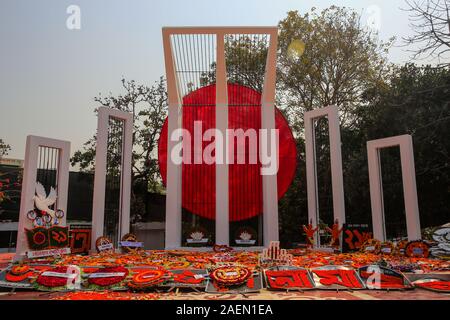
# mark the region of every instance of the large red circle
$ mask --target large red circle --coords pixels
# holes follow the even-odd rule
[[[255,164],[249,164],[249,148],[247,144],[246,151],[246,164],[229,164],[229,213],[230,221],[238,221],[248,219],[261,214],[263,210],[262,195],[262,179],[260,173],[260,160]],[[182,206],[189,211],[202,217],[215,220],[215,165],[202,164],[188,164],[182,163]],[[245,131],[250,128],[258,130],[261,126],[261,94],[253,89],[238,84],[228,84],[228,129],[241,129]],[[195,90],[183,98],[183,127],[191,133],[191,137],[194,137],[194,121],[202,121],[202,133],[211,128],[215,128],[215,84]],[[279,169],[277,175],[278,200],[284,195],[294,178],[296,167],[296,146],[294,138],[286,120],[280,111],[275,107],[275,126],[279,131]],[[168,120],[166,119],[162,128],[158,145],[158,159],[160,171],[164,185],[166,184],[167,162]],[[203,142],[203,149],[211,142]],[[194,153],[191,149],[193,163]],[[191,142],[192,148],[195,142]]]

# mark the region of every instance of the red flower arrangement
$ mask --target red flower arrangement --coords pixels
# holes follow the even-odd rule
[[[42,272],[36,279],[36,283],[42,286],[52,288],[59,287],[63,287],[67,285],[68,281],[68,277],[64,276],[56,276],[46,274],[49,272],[56,273],[67,274],[67,271],[68,267],[66,266],[60,266],[53,269]],[[72,280],[75,281],[75,279]]]
[[[139,272],[133,275],[132,280],[128,284],[129,287],[133,289],[143,289],[159,284],[163,282],[166,275],[167,275],[167,271],[161,268],[159,269],[155,269],[147,270]]]
[[[5,280],[11,282],[21,282],[25,280],[30,276],[31,276],[32,272],[29,266],[27,265],[17,265],[15,266],[14,266],[7,272],[5,276]]]
[[[367,284],[369,288],[373,287],[375,289],[403,289],[407,287],[404,283],[403,279],[397,276],[393,276],[380,273],[379,274],[378,272],[377,277],[379,277],[380,282],[373,284]],[[365,271],[361,271],[360,275],[366,282],[367,283],[367,279],[371,277],[373,277],[374,273],[369,272]]]
[[[96,286],[106,287],[118,284],[124,280],[128,275],[129,273],[128,269],[122,266],[115,266],[117,267],[112,267],[100,268],[98,269],[93,273],[91,275],[88,279],[88,283],[92,285],[98,285]],[[109,273],[120,273],[121,275],[110,276],[100,277],[94,277],[92,276],[96,273],[102,273],[100,274]]]
[[[417,241],[412,241],[407,244],[405,251],[406,256],[410,257],[421,258],[427,258],[429,255],[429,247],[424,241],[420,240],[415,240]]]
[[[309,278],[307,270],[266,270],[265,272],[270,288],[275,289],[301,288],[306,289],[310,289],[314,287],[314,285]]]
[[[414,286],[422,288],[427,289],[445,292],[449,293],[450,291],[450,281],[446,281],[435,279],[437,280],[433,280],[421,282],[416,282],[415,281]]]
[[[220,267],[213,270],[210,274],[210,278],[214,281],[220,286],[225,286],[238,285],[244,283],[251,276],[251,272],[248,268],[236,266],[226,266],[224,267]]]
[[[189,284],[201,284],[204,280],[204,278],[203,277],[195,278],[195,276],[196,274],[191,271],[187,270],[184,271],[173,275],[173,277],[174,281],[178,283]]]
[[[361,289],[365,287],[359,282],[354,270],[342,270],[336,269],[334,270],[312,270],[320,279],[320,283],[325,286],[337,285],[342,286],[349,288],[356,289]]]

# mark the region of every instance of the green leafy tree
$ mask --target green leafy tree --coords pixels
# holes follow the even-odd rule
[[[299,132],[302,126],[303,112],[329,105],[338,105],[340,109],[342,124],[348,127],[356,127],[358,118],[354,111],[364,103],[362,95],[367,87],[381,85],[388,69],[386,55],[392,42],[382,43],[377,40],[377,36],[361,25],[360,16],[355,12],[345,8],[332,6],[318,13],[314,8],[308,13],[301,15],[296,11],[288,12],[287,17],[279,22],[279,62],[278,66],[279,86],[282,101],[291,117],[291,121]],[[291,46],[297,42],[304,43],[304,52],[296,54]]]
[[[277,73],[278,103],[288,117],[292,129],[297,140],[298,164],[297,174],[291,187],[280,203],[280,219],[281,239],[286,243],[302,239],[301,225],[307,223],[307,202],[306,187],[303,114],[307,111],[330,105],[337,105],[340,113],[344,164],[351,160],[356,149],[362,148],[363,142],[358,131],[361,118],[361,111],[366,107],[365,92],[368,88],[386,86],[386,78],[390,67],[386,57],[391,41],[385,43],[378,41],[377,35],[362,26],[358,14],[349,9],[332,6],[320,12],[313,8],[308,13],[301,15],[296,11],[290,11],[285,19],[279,22],[278,72]],[[321,217],[326,224],[332,223],[333,209],[331,186],[331,175],[328,127],[326,119],[322,118],[315,123],[319,207]]]
[[[167,113],[167,96],[165,80],[161,77],[159,81],[150,87],[137,83],[133,80],[129,81],[122,79],[122,86],[125,92],[124,94],[104,96],[100,95],[94,99],[99,105],[132,113],[134,121],[133,138],[132,181],[132,206],[131,211],[137,215],[145,211],[147,192],[161,192],[162,188],[157,159],[157,144],[162,126]],[[82,150],[76,151],[71,159],[72,166],[78,166],[81,171],[93,172],[95,161],[96,136],[95,135],[85,143]],[[110,142],[108,146],[108,170],[117,170],[120,159],[120,153],[115,149],[122,136],[120,130],[114,129],[110,131]],[[118,172],[107,172],[113,176]],[[118,128],[112,122],[112,128]]]
[[[3,156],[8,155],[8,154],[11,149],[10,145],[4,142],[4,140],[0,138],[0,160]]]

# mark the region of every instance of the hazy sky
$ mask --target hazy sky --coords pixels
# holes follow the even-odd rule
[[[96,118],[92,111],[96,105],[93,99],[98,93],[120,93],[120,80],[122,76],[150,85],[164,73],[161,34],[161,27],[165,26],[228,25],[238,26],[255,25],[275,25],[286,16],[286,11],[295,10],[304,13],[313,5],[320,10],[334,4],[352,8],[366,17],[371,10],[378,10],[380,14],[379,30],[381,39],[385,40],[393,36],[400,38],[411,33],[408,23],[408,14],[400,9],[406,6],[404,0],[376,1],[353,0],[348,1],[254,0],[226,0],[221,1],[195,0],[149,0],[145,1],[93,0],[80,1],[50,0],[30,1],[16,0],[0,0],[0,137],[13,146],[9,158],[23,158],[26,136],[32,134],[72,141],[72,154],[96,131]],[[66,27],[67,7],[73,4],[81,8],[81,30],[70,30]],[[404,48],[396,47],[391,50],[390,61],[401,63],[408,61],[410,55]]]

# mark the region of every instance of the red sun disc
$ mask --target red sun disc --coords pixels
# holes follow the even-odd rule
[[[263,209],[262,196],[262,177],[260,173],[261,164],[259,160],[254,164],[249,164],[250,150],[247,139],[245,164],[229,164],[229,203],[230,221],[239,221],[251,218],[261,214]],[[215,164],[194,164],[194,141],[191,142],[191,164],[182,163],[182,207],[204,218],[215,219]],[[261,128],[261,94],[253,89],[240,85],[228,84],[228,97],[229,101],[228,118],[228,128],[246,130],[252,128],[257,130]],[[194,140],[194,121],[202,121],[202,135],[207,129],[215,128],[215,84],[195,90],[183,98],[183,128],[189,131]],[[296,146],[294,138],[286,120],[280,111],[275,107],[275,125],[279,132],[279,169],[277,174],[278,200],[284,195],[294,178],[296,167]],[[168,124],[166,119],[162,128],[158,145],[158,158],[160,171],[164,184],[166,184],[167,164],[167,156]],[[202,150],[212,142],[203,141]],[[255,154],[259,154],[258,148]],[[235,156],[237,148],[235,146]]]

